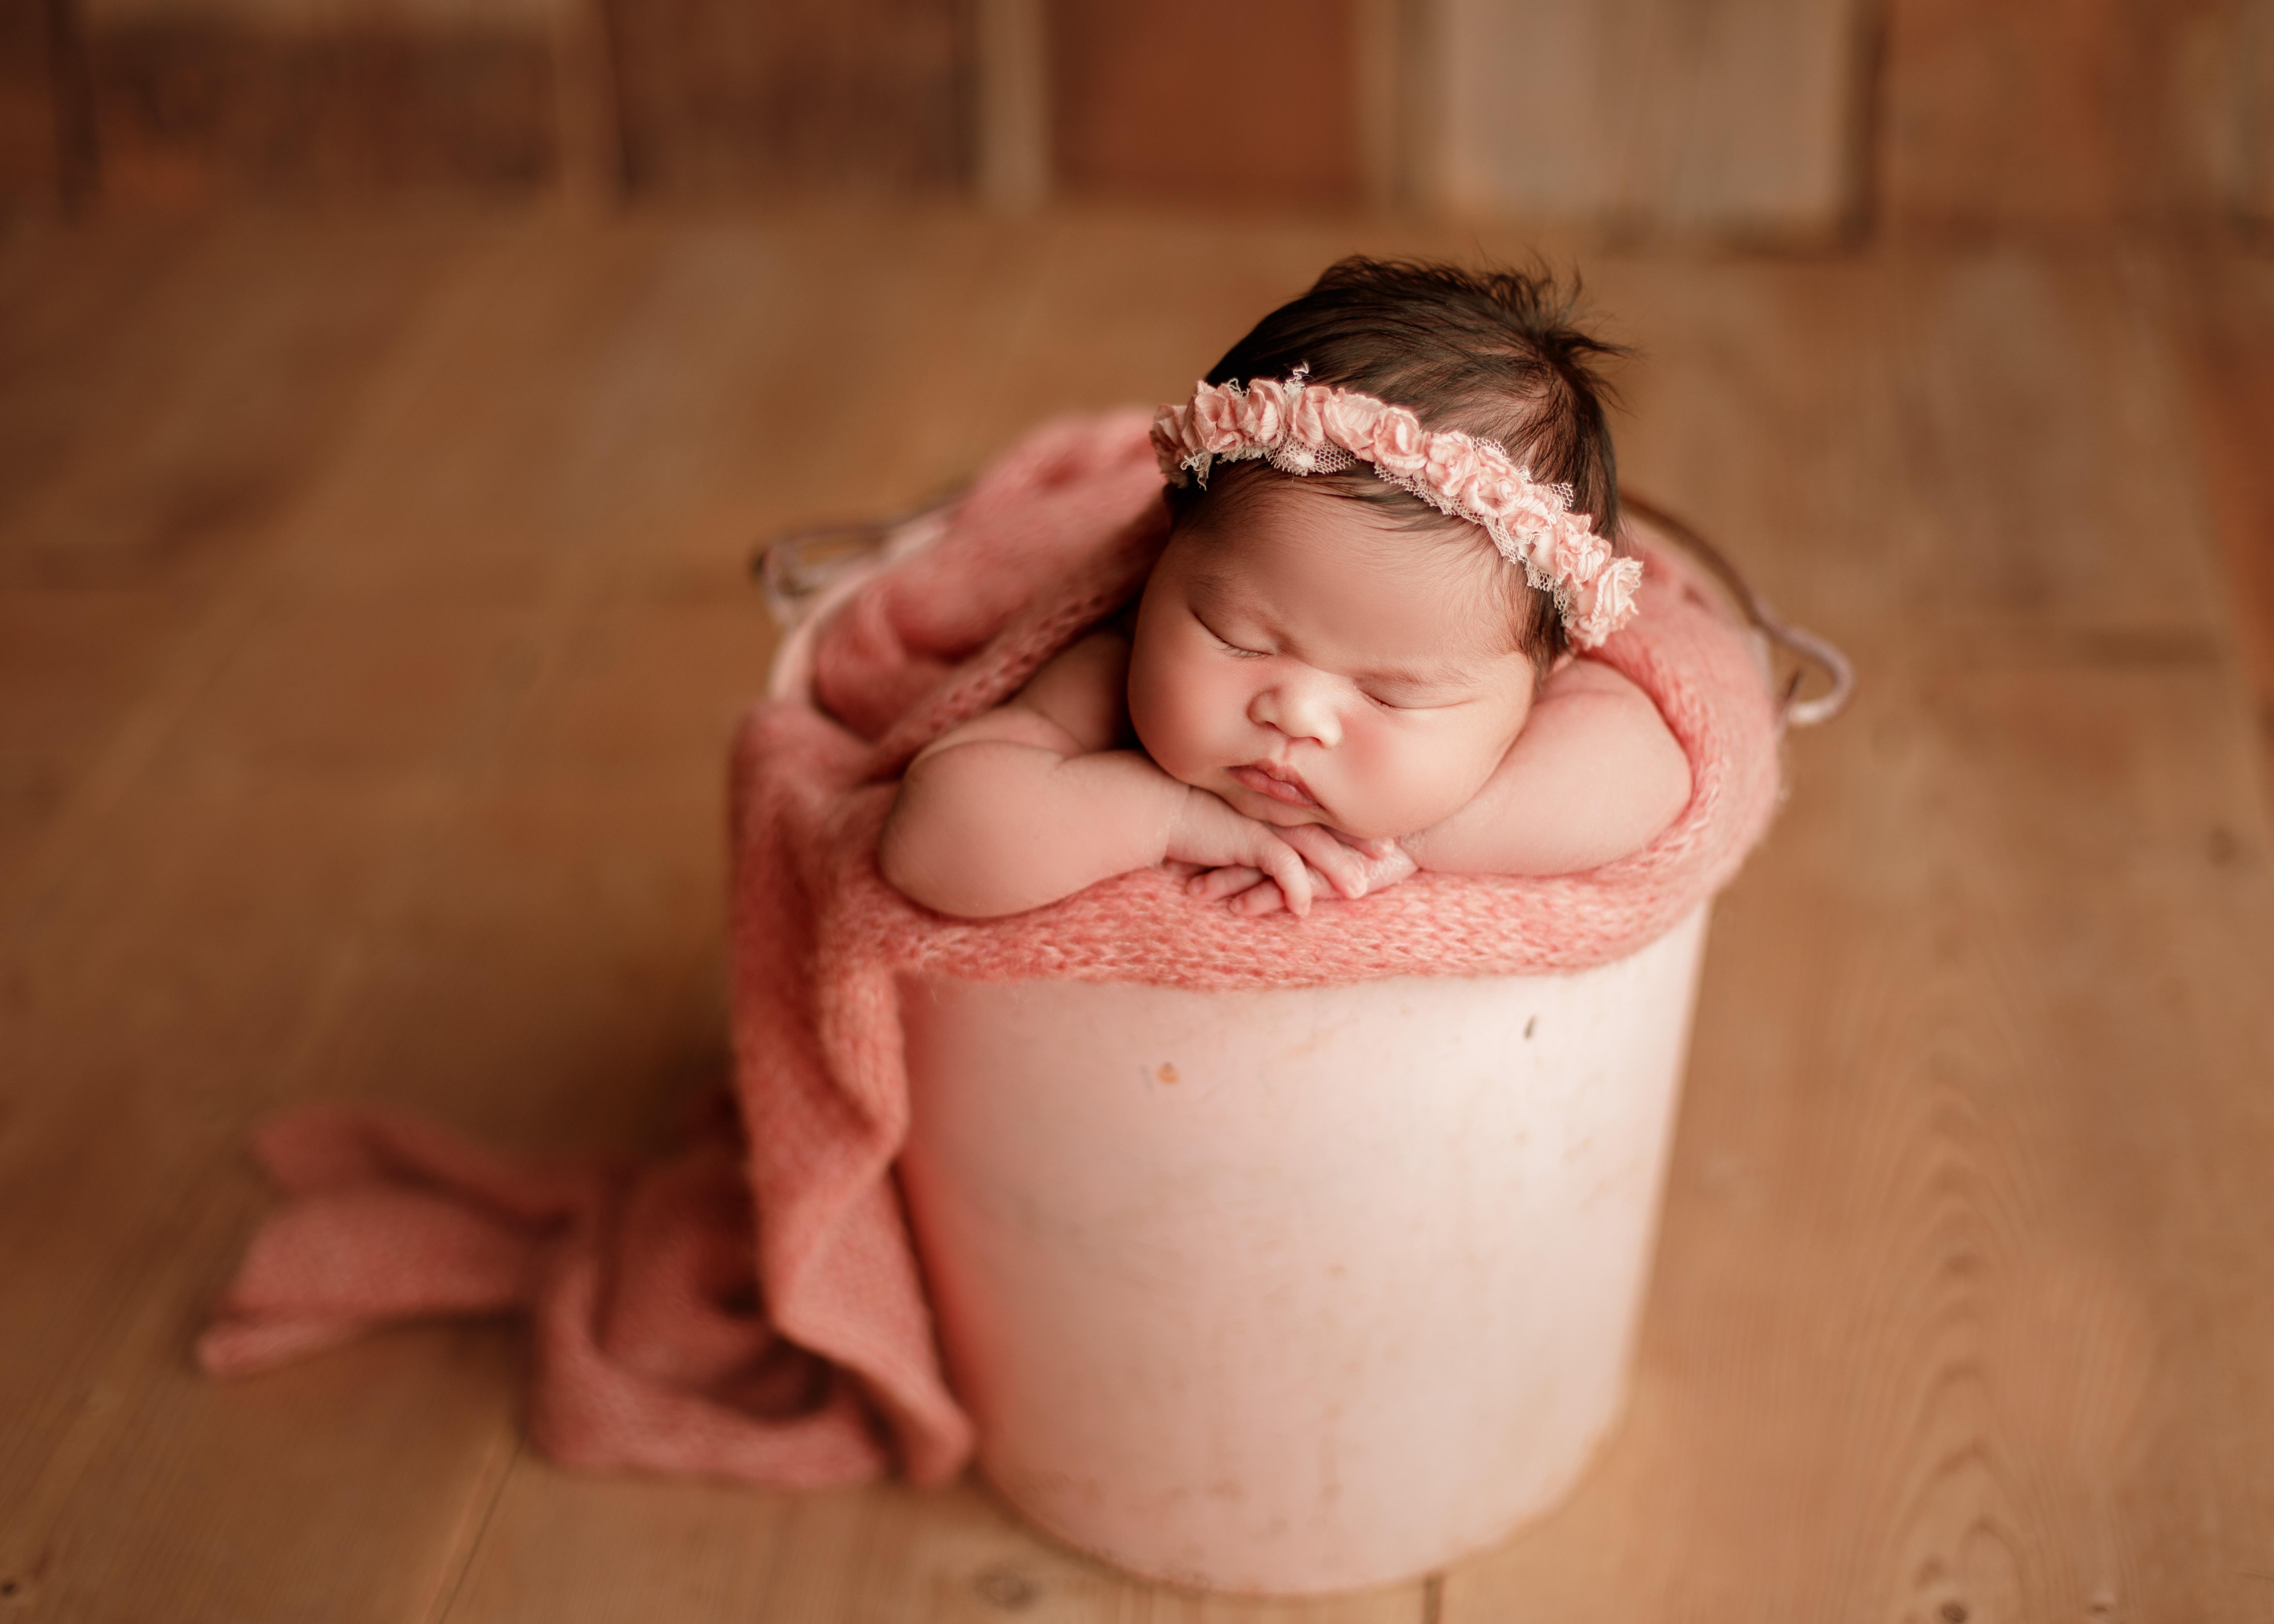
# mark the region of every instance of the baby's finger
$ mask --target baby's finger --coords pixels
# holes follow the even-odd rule
[[[1263,883],[1267,877],[1262,870],[1251,867],[1234,865],[1210,869],[1196,874],[1186,884],[1187,893],[1204,900],[1217,900],[1243,892]]]
[[[1163,868],[1174,878],[1187,880],[1206,871],[1203,865],[1174,858],[1167,858],[1163,861]]]
[[[1265,870],[1276,883],[1290,912],[1301,918],[1307,915],[1313,898],[1312,871],[1299,853],[1286,844],[1275,842],[1277,851],[1263,855],[1259,861]]]
[[[1280,830],[1281,838],[1297,849],[1325,882],[1344,897],[1354,899],[1365,895],[1369,887],[1368,863],[1359,849],[1346,844],[1331,831],[1319,825],[1303,825]]]
[[[1375,891],[1395,883],[1418,872],[1418,865],[1410,854],[1393,842],[1390,852],[1382,858],[1368,862],[1369,883]]]
[[[1231,899],[1229,906],[1231,911],[1247,916],[1258,916],[1278,911],[1286,906],[1284,895],[1276,882],[1261,884]]]
[[[1284,894],[1276,882],[1262,883],[1234,898],[1231,905],[1237,911],[1250,914],[1269,914],[1286,906]],[[1314,897],[1321,893],[1328,884],[1325,876],[1306,866],[1305,871],[1309,888]]]

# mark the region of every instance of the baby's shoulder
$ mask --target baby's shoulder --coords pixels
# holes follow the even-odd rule
[[[1536,703],[1585,695],[1614,697],[1640,703],[1655,713],[1655,704],[1642,688],[1618,670],[1594,658],[1568,658],[1554,670],[1543,684]]]
[[[1566,733],[1605,742],[1622,736],[1633,742],[1660,745],[1680,753],[1671,731],[1651,695],[1630,678],[1598,659],[1582,657],[1565,660],[1542,684],[1519,739],[1541,733]]]
[[[1088,750],[1106,750],[1127,742],[1126,682],[1132,644],[1126,632],[1111,623],[1078,639],[1043,665],[1010,703],[1039,713],[1071,734]]]
[[[1598,833],[1631,824],[1631,841],[1613,841],[1606,855],[1623,854],[1656,834],[1688,804],[1692,786],[1689,757],[1651,695],[1637,682],[1599,659],[1580,657],[1551,674],[1517,743],[1535,748],[1551,781],[1568,786],[1585,778],[1604,803],[1587,817]]]

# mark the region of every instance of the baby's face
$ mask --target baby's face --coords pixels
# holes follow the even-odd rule
[[[1280,826],[1317,823],[1356,837],[1401,836],[1429,827],[1466,804],[1488,778],[1520,731],[1532,703],[1536,667],[1510,638],[1498,572],[1508,569],[1480,531],[1473,549],[1387,524],[1380,509],[1276,480],[1205,533],[1179,530],[1152,573],[1141,604],[1127,684],[1131,721],[1150,756],[1175,778],[1216,793],[1244,815]]]

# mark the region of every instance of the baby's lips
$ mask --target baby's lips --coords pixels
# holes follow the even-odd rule
[[[1268,762],[1261,761],[1229,768],[1231,778],[1249,791],[1285,804],[1315,810],[1320,805],[1299,774]]]

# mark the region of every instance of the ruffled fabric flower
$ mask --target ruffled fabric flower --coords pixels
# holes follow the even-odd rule
[[[1328,389],[1323,405],[1323,421],[1329,442],[1363,460],[1373,461],[1373,448],[1378,421],[1387,409],[1383,403],[1371,397],[1352,392]]]
[[[1443,502],[1465,514],[1477,511],[1471,497],[1472,489],[1487,477],[1490,456],[1473,439],[1458,430],[1427,434],[1424,442],[1424,463],[1419,480]]]
[[[1635,612],[1635,596],[1644,571],[1640,560],[1629,558],[1612,560],[1589,585],[1580,590],[1574,605],[1578,611],[1576,625],[1567,614],[1567,629],[1573,643],[1581,650],[1597,648],[1630,619]]]
[[[1517,507],[1516,522],[1530,530],[1549,530],[1569,519],[1576,519],[1583,531],[1593,523],[1590,515],[1571,514],[1567,492],[1562,487],[1543,485],[1531,479],[1528,470],[1518,470],[1517,477],[1520,491]]]
[[[1240,403],[1239,420],[1243,435],[1250,445],[1270,448],[1282,438],[1286,415],[1286,396],[1283,387],[1275,380],[1257,380],[1249,385]]]
[[[1307,385],[1293,391],[1289,409],[1288,438],[1293,443],[1313,452],[1321,449],[1329,442],[1326,412],[1329,401],[1337,393],[1331,389]]]
[[[1191,405],[1190,422],[1193,449],[1230,458],[1242,451],[1246,440],[1241,422],[1243,401],[1237,392],[1228,387],[1220,388],[1202,383],[1198,386]]]
[[[1577,521],[1577,515],[1566,515],[1549,535],[1541,567],[1557,583],[1576,588],[1588,585],[1612,560],[1608,545]]]
[[[1402,478],[1416,478],[1425,471],[1428,460],[1427,436],[1413,412],[1399,407],[1384,407],[1375,424],[1370,458],[1379,469]]]
[[[1186,408],[1164,404],[1156,411],[1149,437],[1166,483],[1178,487],[1186,483],[1187,475],[1183,464],[1188,453],[1186,441],[1189,414]]]
[[[1462,495],[1463,504],[1480,520],[1511,527],[1532,514],[1530,486],[1504,459],[1480,458],[1478,472],[1470,480]]]

